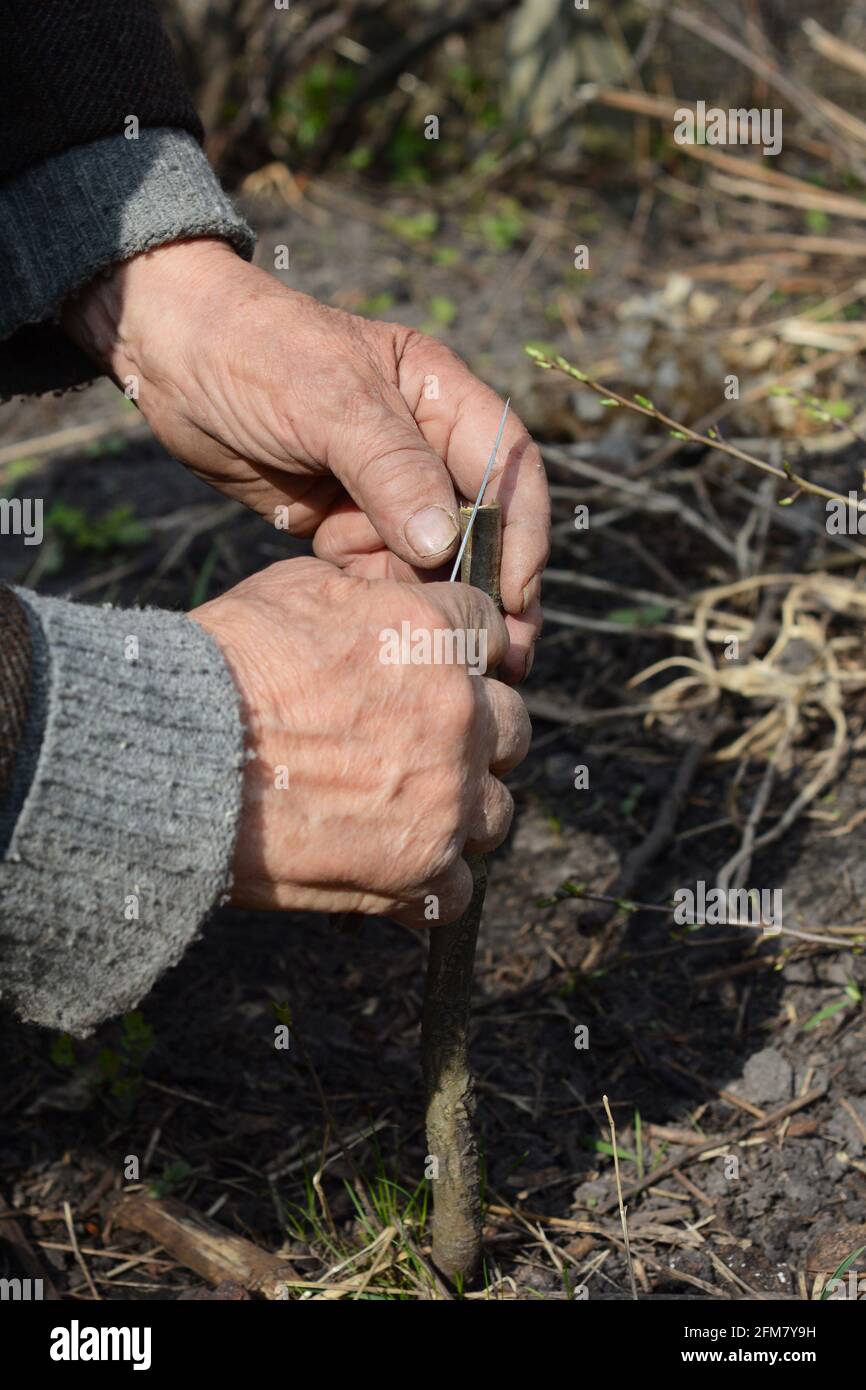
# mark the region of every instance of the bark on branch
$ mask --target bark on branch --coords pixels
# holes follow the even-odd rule
[[[459,922],[434,926],[431,931],[422,1025],[422,1050],[426,1100],[427,1154],[438,1161],[438,1174],[433,1181],[433,1262],[446,1278],[468,1284],[478,1271],[481,1247],[481,1210],[479,1154],[473,1129],[474,1095],[468,1055],[472,982],[476,942],[484,901],[487,878],[484,856],[467,856],[474,885],[471,903]],[[501,516],[499,504],[479,507],[462,563],[461,580],[484,590],[500,605]],[[461,531],[465,531],[472,508],[461,508]]]

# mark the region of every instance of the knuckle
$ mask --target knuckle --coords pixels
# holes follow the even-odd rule
[[[365,416],[357,420],[354,431],[355,438],[362,443],[353,446],[354,461],[352,472],[356,484],[363,487],[369,482],[379,491],[387,490],[399,483],[405,483],[405,440],[401,431],[401,422],[389,415],[380,400],[368,408]]]
[[[531,740],[532,728],[529,712],[523,699],[518,692],[506,686],[507,698],[502,717],[504,727],[514,745],[522,751],[521,757],[525,754]]]
[[[498,682],[495,688],[495,698],[491,698],[488,703],[489,725],[493,741],[496,762],[504,763],[509,767],[523,760],[530,746],[532,730],[531,721],[525,704],[518,692]],[[491,687],[485,687],[485,692]]]
[[[486,794],[476,809],[474,821],[470,838],[473,843],[481,846],[485,851],[494,849],[501,844],[508,834],[512,823],[514,812],[514,802],[510,792],[499,781],[493,781],[488,787]]]
[[[444,831],[439,834],[432,834],[420,853],[416,876],[418,882],[425,883],[438,877],[449,870],[459,857],[461,845],[458,835]]]
[[[403,338],[398,344],[398,352],[401,357],[409,353],[413,355],[420,353],[434,365],[443,366],[448,365],[452,366],[459,365],[468,371],[465,363],[454,350],[436,338],[415,328],[402,328]]]
[[[472,898],[473,888],[471,877],[468,873],[459,877],[453,884],[449,884],[449,890],[447,894],[442,896],[440,911],[440,922],[447,924],[458,920],[466,912]]]
[[[411,607],[412,615],[419,625],[424,626],[432,630],[440,628],[445,624],[445,618],[441,608],[420,584],[417,588],[406,591],[403,586],[398,587],[401,595],[405,595],[402,600]]]
[[[513,820],[515,807],[513,797],[509,790],[502,784],[498,782],[499,794],[499,799],[491,819],[490,832],[494,846],[500,844],[507,836]]]
[[[445,676],[442,704],[443,715],[448,727],[457,738],[466,739],[471,735],[475,727],[477,715],[476,700],[472,684],[473,678],[463,669],[439,667]]]
[[[420,869],[424,879],[432,878],[447,871],[460,856],[465,836],[463,832],[466,794],[465,780],[456,762],[453,767],[445,769],[437,776],[434,795],[435,799],[425,826],[420,851]]]

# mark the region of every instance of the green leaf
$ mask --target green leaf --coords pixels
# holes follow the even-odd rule
[[[118,1077],[122,1070],[122,1061],[118,1054],[109,1048],[102,1048],[98,1055],[97,1064],[100,1076],[104,1080],[109,1080]]]
[[[553,366],[552,360],[555,355],[555,349],[549,344],[539,340],[531,340],[524,347],[524,351],[535,360],[546,366]]]
[[[76,1062],[76,1057],[73,1040],[68,1033],[62,1033],[53,1041],[50,1053],[51,1061],[56,1065],[62,1067],[73,1067]]]
[[[829,1297],[835,1280],[842,1279],[860,1255],[866,1251],[866,1245],[863,1245],[849,1254],[836,1269],[822,1292],[820,1301],[826,1301]]]
[[[566,880],[560,886],[560,891],[570,896],[579,898],[583,896],[586,890],[586,883],[576,883],[571,880]]]
[[[19,458],[12,461],[5,466],[5,479],[0,490],[0,495],[7,497],[11,496],[14,492],[18,483],[39,472],[42,467],[42,461],[34,458]]]
[[[583,1139],[582,1145],[606,1156],[613,1157],[614,1150],[610,1142],[599,1139]],[[617,1149],[617,1156],[620,1160],[637,1164],[637,1155],[631,1151],[621,1148],[618,1144]]]
[[[390,293],[383,291],[364,300],[358,306],[358,313],[366,317],[378,318],[385,314],[394,302],[393,297]]]
[[[58,502],[51,507],[45,517],[45,529],[72,545],[75,549],[102,553],[121,546],[131,546],[141,544],[149,538],[149,530],[144,524],[136,519],[129,504],[122,504],[112,509],[102,517],[92,520],[79,508]]]
[[[478,231],[483,240],[496,251],[509,251],[522,234],[525,227],[525,217],[519,204],[512,199],[502,199],[495,211],[481,215],[477,223]]]
[[[654,410],[653,404],[647,397],[637,394],[632,397],[636,403],[645,409]]]
[[[607,620],[617,623],[625,627],[638,628],[650,626],[663,619],[667,615],[670,605],[664,604],[656,604],[635,608],[623,608],[610,611],[607,615]]]
[[[91,457],[117,456],[125,452],[127,445],[126,436],[121,432],[113,432],[101,438],[95,440],[85,446],[84,452]]]
[[[193,1171],[191,1166],[184,1160],[177,1160],[166,1166],[164,1170],[162,1177],[153,1181],[149,1188],[150,1195],[159,1198],[170,1194],[174,1188],[180,1184]]]
[[[824,411],[830,418],[843,421],[850,418],[853,413],[853,405],[849,402],[842,399],[822,402],[822,407]]]
[[[559,368],[571,376],[580,381],[585,382],[589,380],[587,374],[581,371],[561,355],[557,354],[554,360]]]
[[[155,1041],[153,1028],[145,1020],[141,1010],[134,1010],[123,1016],[121,1046],[132,1066],[139,1067],[152,1049]]]
[[[829,216],[823,211],[819,209],[807,209],[805,217],[806,225],[811,232],[818,235],[824,234],[829,230],[831,223]]]
[[[387,226],[399,236],[406,240],[416,243],[422,242],[430,239],[438,229],[439,221],[437,213],[431,210],[426,210],[416,214],[405,216],[392,215],[387,220]]]
[[[621,803],[621,810],[624,815],[631,815],[636,807],[645,790],[644,784],[636,784],[631,787]]]
[[[194,609],[203,604],[206,599],[211,579],[219,556],[219,552],[216,544],[212,543],[201,569],[194,583],[190,599],[190,608]]]
[[[451,299],[442,295],[436,295],[431,298],[429,306],[431,315],[435,323],[447,328],[454,320],[457,314],[457,307]]]
[[[347,160],[348,166],[357,171],[362,171],[368,167],[372,163],[373,157],[373,151],[367,146],[360,145],[353,149],[350,153]]]
[[[812,1016],[807,1022],[802,1025],[801,1031],[806,1032],[812,1031],[829,1018],[834,1016],[841,1011],[849,1006],[849,999],[841,999],[825,1006]]]

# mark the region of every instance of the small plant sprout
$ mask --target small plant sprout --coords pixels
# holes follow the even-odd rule
[[[636,395],[631,399],[594,380],[559,355],[551,355],[534,345],[527,345],[525,351],[541,369],[557,370],[571,377],[599,396],[601,405],[610,408],[623,407],[635,413],[647,416],[666,428],[669,435],[679,441],[699,444],[730,456],[784,481],[792,483],[797,489],[796,493],[780,500],[780,505],[790,505],[802,493],[808,493],[848,505],[850,499],[810,481],[795,473],[789,462],[778,467],[724,441],[716,430],[703,434],[664,414],[644,396]],[[866,498],[851,504],[858,510],[866,510]]]

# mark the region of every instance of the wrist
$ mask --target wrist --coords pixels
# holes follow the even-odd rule
[[[201,238],[165,244],[116,264],[64,303],[59,320],[66,335],[120,383],[130,375],[150,380],[156,366],[182,341],[181,328],[189,321],[191,305],[212,296],[214,274],[224,281],[228,269],[245,266],[227,242],[216,238]]]

